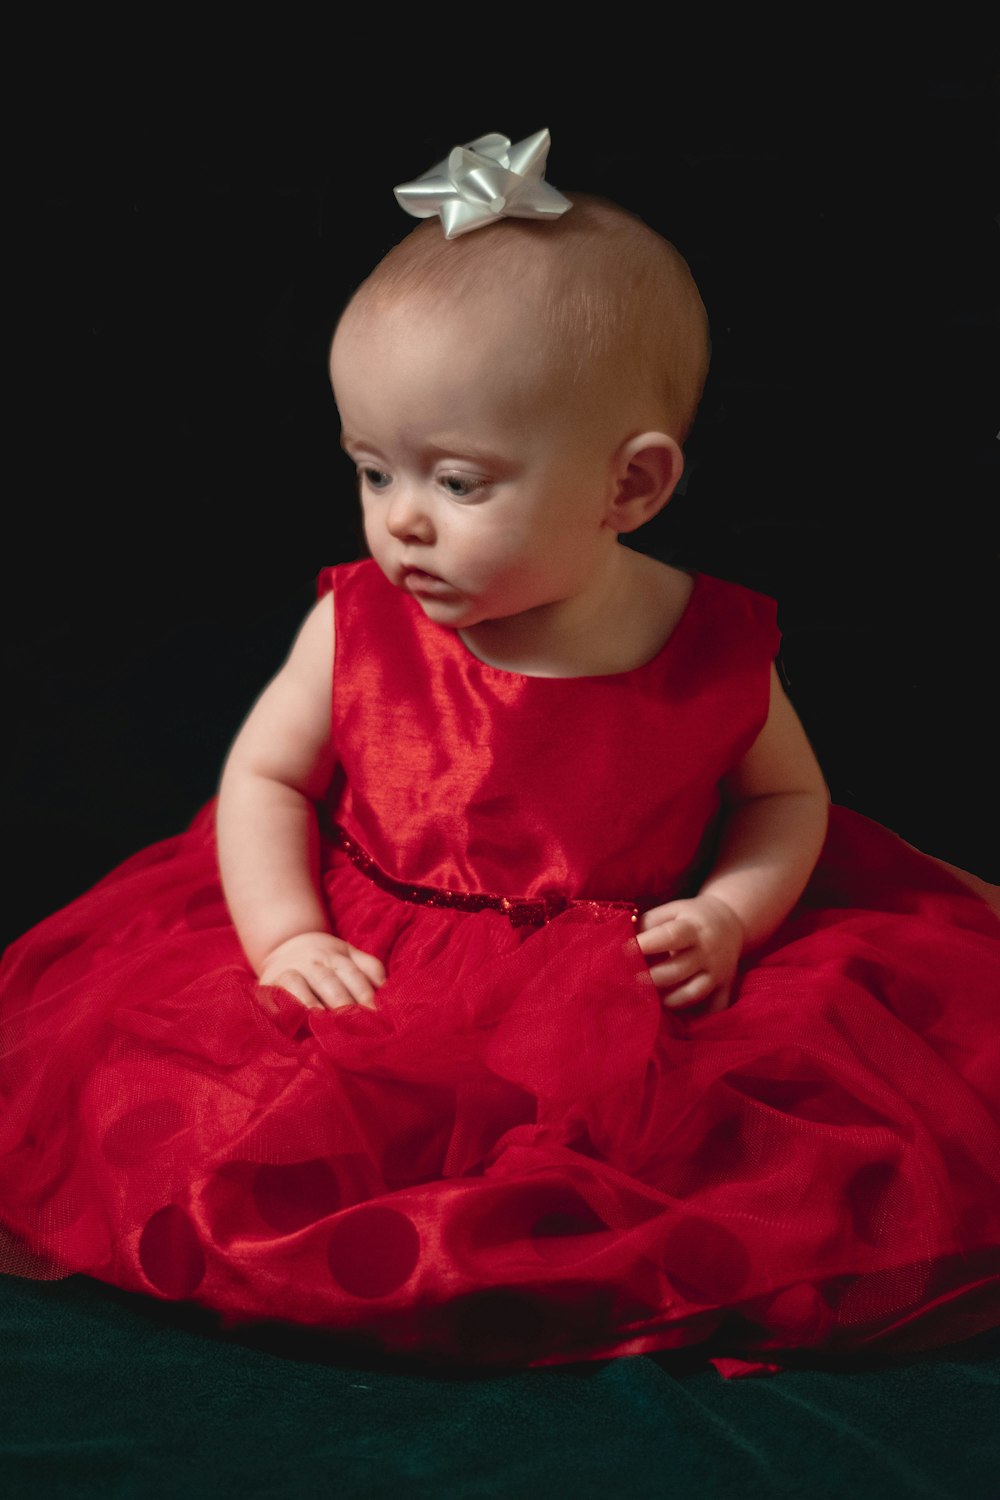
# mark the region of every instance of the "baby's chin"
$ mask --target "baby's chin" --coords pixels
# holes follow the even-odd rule
[[[428,618],[439,624],[457,630],[477,624],[483,619],[483,613],[463,594],[449,585],[435,586],[419,577],[415,577],[401,579],[398,585],[403,592],[410,595]]]
[[[417,570],[401,571],[397,568],[390,568],[379,564],[388,581],[415,600],[428,618],[455,631],[483,627],[488,631],[492,625],[500,628],[515,617],[532,613],[532,607],[513,597],[505,597],[502,590],[493,590],[489,597],[479,592],[469,592],[448,580]]]

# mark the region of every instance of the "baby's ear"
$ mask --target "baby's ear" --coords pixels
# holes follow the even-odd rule
[[[676,440],[662,432],[649,431],[630,439],[622,445],[615,456],[615,490],[609,522],[619,533],[632,532],[653,518],[669,500],[683,472],[684,462],[682,450]]]

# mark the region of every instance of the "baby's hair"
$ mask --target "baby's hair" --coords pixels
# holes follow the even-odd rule
[[[645,412],[641,425],[661,427],[682,443],[693,421],[707,374],[710,348],[706,312],[688,265],[676,248],[632,213],[605,199],[572,193],[572,208],[551,223],[509,218],[446,241],[437,218],[426,220],[392,248],[354,295],[349,307],[388,308],[407,298],[467,300],[500,288],[521,300],[534,297],[538,320],[538,348],[563,382],[606,403],[614,391],[617,406]]]

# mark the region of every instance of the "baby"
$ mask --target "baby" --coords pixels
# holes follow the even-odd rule
[[[347,452],[357,469],[370,557],[328,569],[287,662],[253,708],[227,759],[219,794],[180,835],[139,853],[11,946],[0,969],[0,1264],[81,1272],[148,1295],[202,1302],[233,1324],[281,1317],[389,1350],[483,1363],[553,1363],[710,1344],[727,1373],[776,1368],[788,1349],[932,1348],[996,1326],[1000,1220],[996,1000],[1000,987],[1000,925],[970,881],[828,797],[821,773],[772,665],[779,647],[775,602],[738,584],[664,565],[624,544],[675,492],[709,357],[705,312],[683,259],[631,213],[586,196],[555,197],[476,150],[457,150],[470,190],[445,228],[431,218],[390,252],[350,301],[333,338],[330,369]]]
[[[620,543],[667,505],[683,471],[683,449],[706,376],[710,348],[705,311],[687,265],[673,247],[631,214],[607,201],[574,194],[571,208],[551,223],[511,217],[450,241],[431,218],[392,250],[353,296],[336,329],[329,362],[345,450],[357,468],[367,543],[378,566],[441,630],[455,632],[473,656],[496,668],[533,677],[576,678],[629,672],[654,658],[679,623],[693,586],[690,575]],[[326,594],[306,619],[285,665],[259,698],[231,749],[222,778],[217,813],[218,856],[226,899],[247,958],[263,983],[281,986],[308,1007],[376,1006],[384,963],[332,931],[319,884],[319,836],[315,807],[327,794],[339,757],[331,735],[331,692],[335,696],[333,601]],[[637,922],[638,941],[665,1006],[727,1006],[741,955],[773,934],[801,895],[819,856],[827,826],[827,789],[805,734],[772,666],[769,714],[757,739],[722,783],[725,817],[714,863],[695,895],[645,909]]]

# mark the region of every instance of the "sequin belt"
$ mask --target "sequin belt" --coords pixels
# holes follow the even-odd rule
[[[380,888],[402,900],[418,905],[446,907],[469,912],[494,910],[506,915],[513,927],[534,926],[539,927],[568,910],[587,910],[599,917],[629,912],[633,923],[638,922],[639,910],[635,904],[627,902],[572,899],[559,895],[548,895],[535,899],[514,898],[486,893],[470,893],[398,881],[382,869],[370,854],[339,825],[327,823],[323,834],[333,846],[343,851],[357,869]]]

